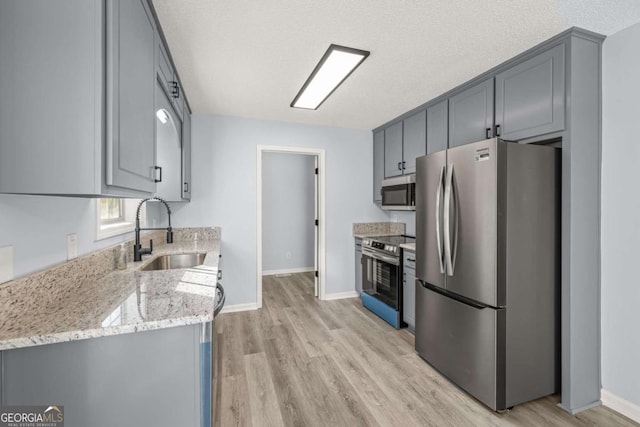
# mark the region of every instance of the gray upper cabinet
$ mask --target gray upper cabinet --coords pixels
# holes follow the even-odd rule
[[[402,175],[403,173],[403,122],[398,122],[384,129],[384,177],[387,178]]]
[[[107,185],[148,192],[154,192],[156,179],[155,144],[155,108],[154,103],[156,87],[155,80],[155,24],[146,0],[107,1],[107,57],[112,59],[108,61],[107,76],[107,91],[111,96],[107,96]]]
[[[0,193],[83,196],[130,197],[149,197],[154,193],[159,172],[156,168],[156,123],[155,111],[157,76],[157,44],[160,40],[157,23],[150,5],[146,0],[61,0],[51,2],[25,1],[0,2],[0,130]],[[182,121],[183,95],[180,90],[178,98],[171,98],[178,120]],[[174,68],[168,67],[167,75],[178,81]]]
[[[403,174],[416,173],[416,158],[426,154],[426,111],[424,110],[404,119],[403,142]]]
[[[564,43],[519,64],[497,75],[495,81],[496,98],[495,102],[496,114],[496,135],[508,140],[518,140],[558,131],[564,129],[564,78],[565,74],[564,65]]]
[[[182,201],[182,166],[183,136],[184,132],[182,123],[170,99],[158,80],[156,95],[156,115],[155,119],[156,125],[156,163],[159,169],[158,179],[155,196],[168,201]]]
[[[447,149],[448,143],[448,100],[444,100],[436,104],[427,108],[426,113],[427,126],[426,139],[426,153],[429,154]]]
[[[373,199],[374,203],[382,203],[382,198],[381,191],[384,175],[385,161],[384,163],[385,145],[384,132],[382,129],[381,131],[375,132],[373,136]]]
[[[491,78],[467,89],[449,98],[449,147],[453,147],[493,137],[494,109],[494,79]]]
[[[191,199],[191,114],[187,105],[185,105],[184,109],[182,133],[182,199],[187,201]]]

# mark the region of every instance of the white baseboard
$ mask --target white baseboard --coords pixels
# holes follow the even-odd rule
[[[601,400],[604,405],[637,422],[640,422],[640,406],[634,403],[628,401],[602,388],[601,393]]]
[[[326,294],[324,300],[335,300],[348,298],[352,298],[359,297],[359,294],[355,291],[347,291],[349,292],[345,292]]]
[[[221,311],[221,313],[229,313],[247,311],[257,310],[258,308],[257,303],[244,303],[246,304],[226,305],[225,305]]]
[[[284,274],[293,274],[298,273],[311,272],[315,271],[315,267],[301,267],[299,268],[284,269],[278,270],[263,270],[262,273],[263,276],[269,275]]]

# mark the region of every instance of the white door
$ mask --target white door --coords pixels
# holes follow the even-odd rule
[[[318,155],[314,156],[315,164],[314,194],[314,214],[315,218],[314,235],[314,287],[315,297],[318,297],[319,293],[318,260],[319,253],[318,251],[319,231],[318,216],[319,218],[318,193]]]

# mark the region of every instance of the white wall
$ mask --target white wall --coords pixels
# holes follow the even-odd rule
[[[386,214],[371,202],[372,152],[372,137],[369,131],[306,125],[232,117],[197,115],[193,117],[192,130],[193,187],[192,202],[184,206],[174,205],[175,227],[188,226],[217,225],[222,227],[222,268],[228,305],[249,304],[257,302],[256,286],[256,145],[322,148],[326,150],[326,192],[327,294],[354,291],[354,255],[351,223],[387,220]]]
[[[92,199],[40,196],[12,195],[0,194],[0,247],[11,245],[14,247],[14,276],[18,277],[67,261],[67,234],[76,233],[78,237],[78,254],[82,255],[132,238],[134,233],[130,233],[96,242],[96,200]]]
[[[263,272],[297,269],[313,267],[314,262],[315,176],[315,156],[309,155],[265,152],[263,156],[262,180],[263,186],[263,215],[262,219],[263,235],[262,251],[263,255]]]
[[[606,38],[603,47],[603,127],[602,150],[602,264],[601,288],[602,296],[601,317],[602,339],[602,388],[636,405],[640,405],[640,296],[640,135],[637,124],[640,120],[640,110],[637,105],[640,98],[640,23]]]

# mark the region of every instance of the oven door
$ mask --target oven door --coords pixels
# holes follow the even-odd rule
[[[375,252],[362,246],[362,266],[363,272],[362,276],[364,292],[378,299],[398,311],[401,304],[400,297],[400,279],[401,269],[399,257],[395,257]]]

